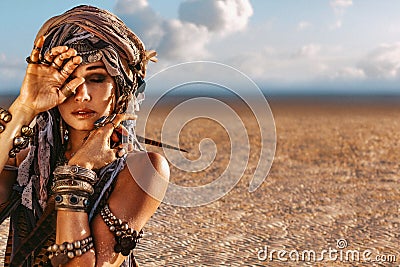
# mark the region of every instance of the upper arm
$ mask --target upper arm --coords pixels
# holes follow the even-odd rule
[[[167,161],[161,156],[155,153],[140,152],[130,155],[127,160],[127,165],[118,176],[115,187],[108,201],[111,212],[118,218],[124,221],[128,222],[130,228],[140,231],[157,209],[165,193],[169,177],[169,169]],[[103,221],[99,213],[94,219],[92,225],[92,235],[94,236],[96,252],[96,266],[106,266],[110,264],[113,266],[119,266],[124,258],[121,254],[116,254],[113,249],[115,244],[114,236]],[[159,193],[154,191],[159,189]]]
[[[17,175],[17,171],[15,170],[12,171],[3,169],[0,174],[0,204],[4,203],[7,201],[11,194],[12,188],[14,184],[16,181]],[[16,158],[9,158],[6,164],[6,165],[13,166],[19,166],[20,163],[24,160],[27,155],[29,151],[29,148],[27,148],[18,153]]]

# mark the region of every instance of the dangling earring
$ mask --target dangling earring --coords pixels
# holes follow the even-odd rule
[[[66,142],[68,142],[68,131],[65,124],[64,120],[61,117],[60,120],[60,130],[61,142],[63,146]]]

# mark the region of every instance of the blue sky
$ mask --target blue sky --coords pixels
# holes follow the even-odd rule
[[[148,47],[158,51],[159,63],[150,66],[149,75],[174,64],[197,60],[206,60],[219,62],[236,68],[247,75],[266,91],[283,92],[302,92],[312,90],[324,93],[332,93],[353,91],[371,93],[396,93],[400,92],[400,9],[400,1],[396,0],[221,0],[171,0],[57,1],[52,0],[32,1],[13,0],[0,2],[1,17],[0,70],[0,93],[15,92],[22,81],[25,65],[24,58],[29,54],[35,34],[46,19],[79,4],[91,4],[110,10],[122,18],[142,39]]]

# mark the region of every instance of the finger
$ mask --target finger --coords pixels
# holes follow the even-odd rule
[[[124,143],[123,145],[125,146],[125,150],[126,148],[129,154],[131,152],[135,149],[134,148],[133,144],[129,143]]]
[[[57,66],[62,67],[64,63],[64,60],[68,59],[77,55],[77,51],[75,50],[76,49],[70,48],[65,52],[64,52],[54,58],[53,63]]]
[[[114,130],[111,136],[111,140],[115,143],[119,143],[120,141],[120,139],[118,135],[115,130]]]
[[[116,131],[121,135],[127,137],[129,134],[129,132],[124,125],[121,124],[117,127],[115,127],[115,131]]]
[[[81,77],[78,77],[70,81],[61,88],[60,91],[65,98],[62,99],[62,102],[67,98],[75,94],[77,87],[78,87],[85,82],[85,79]]]
[[[119,145],[117,145],[119,146],[114,149],[120,149],[124,148],[128,153],[133,151],[134,149],[134,148],[133,144],[129,143],[123,143]]]
[[[113,130],[111,131],[113,132],[109,133],[111,140],[115,142],[116,143],[122,143],[125,137],[125,141],[129,135],[129,133],[127,129],[122,125],[121,124],[122,121],[129,120],[136,120],[137,116],[133,114],[112,114],[111,116],[115,117],[114,118],[108,121],[108,123],[104,126],[107,126],[108,131]],[[111,124],[112,128],[109,128]]]
[[[30,56],[30,61],[33,63],[35,63],[39,61],[39,57],[41,48],[43,47],[44,41],[45,40],[44,36],[41,36],[36,42]]]
[[[115,152],[116,159],[117,158],[121,158],[126,154],[128,153],[128,150],[124,147],[119,146],[113,149]]]
[[[114,132],[115,128],[115,124],[114,124],[110,122],[104,125],[104,126],[99,128],[99,129],[103,129],[104,133],[111,138],[111,137]]]
[[[60,70],[60,74],[66,79],[70,76],[79,65],[82,61],[82,58],[79,56],[75,56],[77,57],[74,57],[67,62],[64,67]]]
[[[49,62],[53,62],[54,58],[59,55],[67,51],[68,49],[68,47],[66,46],[58,46],[53,48],[44,54],[44,59]]]
[[[115,152],[116,157],[119,158],[123,157],[124,155],[133,151],[134,150],[134,146],[132,144],[128,144],[129,143],[125,144],[121,144],[116,147],[113,149]]]
[[[116,128],[113,122],[109,122],[114,125],[114,130],[111,136],[111,140],[115,143],[129,143],[129,132],[126,128],[126,127],[121,124],[117,127]]]
[[[126,114],[117,114],[117,115],[113,121],[114,124],[116,129],[117,128],[121,126],[120,125],[122,121],[131,120],[135,120],[137,119],[137,115],[128,113],[124,113]]]

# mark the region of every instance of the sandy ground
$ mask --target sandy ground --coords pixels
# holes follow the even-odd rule
[[[248,190],[248,184],[257,165],[260,142],[257,126],[253,117],[246,112],[241,112],[250,136],[251,154],[249,163],[240,182],[224,197],[208,205],[188,208],[162,204],[145,228],[145,237],[136,250],[138,261],[144,266],[400,266],[399,233],[400,217],[400,121],[400,101],[379,103],[366,101],[362,103],[350,100],[343,102],[321,102],[310,100],[297,101],[291,100],[270,100],[276,124],[277,136],[277,150],[271,171],[261,187],[251,194]],[[189,173],[171,165],[171,182],[184,186],[196,186],[209,183],[229,165],[229,138],[223,128],[209,120],[199,119],[182,129],[180,143],[183,147],[192,149],[187,158],[195,159],[199,156],[198,143],[204,138],[212,138],[217,145],[218,153],[213,163],[201,173]],[[165,109],[154,115],[147,126],[152,130],[148,137],[159,137],[165,114]],[[277,251],[270,257],[271,250],[286,250],[287,254],[280,254],[286,261],[279,261]],[[0,226],[0,241],[4,241],[7,225]],[[317,253],[314,261],[303,252],[312,250]],[[360,259],[352,258],[348,251],[360,254]],[[385,260],[397,262],[366,262],[375,259]],[[299,256],[296,262],[296,252]]]

